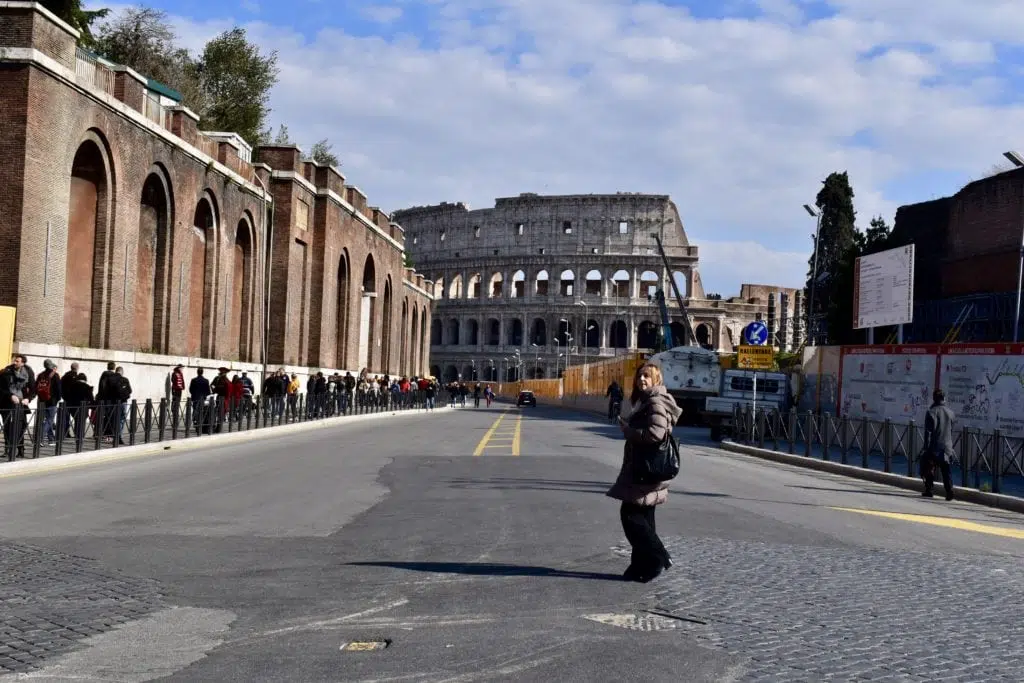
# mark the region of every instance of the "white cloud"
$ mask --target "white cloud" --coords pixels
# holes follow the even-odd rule
[[[648,0],[428,0],[430,39],[355,37],[331,27],[308,39],[277,25],[251,24],[248,31],[267,49],[278,49],[283,77],[271,100],[274,123],[285,122],[298,140],[332,139],[347,175],[384,208],[460,200],[478,207],[523,191],[554,193],[637,191],[672,194],[692,241],[702,247],[701,268],[707,290],[736,295],[741,281],[799,285],[804,279],[813,226],[800,206],[813,200],[822,180],[833,170],[849,170],[862,223],[878,213],[891,220],[898,201],[882,189],[911,172],[934,170],[975,174],[990,167],[1024,127],[1024,107],[995,70],[995,45],[1024,42],[1024,15],[1017,0],[931,0],[924,14],[919,0],[825,0],[839,15],[805,24],[800,17],[812,0],[755,0],[768,14],[760,19],[699,20],[683,9]],[[224,29],[228,22],[186,23],[179,32],[193,43]],[[872,149],[850,141],[854,133],[869,131]],[[993,105],[994,95],[1010,92],[1011,104]],[[920,199],[956,188],[929,189]]]

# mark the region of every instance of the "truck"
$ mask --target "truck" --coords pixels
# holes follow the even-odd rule
[[[788,375],[778,372],[755,370],[729,369],[723,372],[717,395],[706,397],[702,416],[703,420],[710,428],[710,436],[712,440],[719,441],[734,434],[736,430],[735,417],[737,409],[744,410],[762,409],[784,411],[788,408],[789,386]]]
[[[719,393],[721,370],[720,360],[717,352],[697,346],[677,346],[652,355],[651,360],[657,362],[661,368],[665,387],[683,410],[680,420],[680,424],[695,425],[701,424],[705,401]]]

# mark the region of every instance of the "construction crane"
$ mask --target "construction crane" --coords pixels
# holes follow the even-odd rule
[[[675,282],[669,262],[660,238],[656,233],[652,235],[655,241],[665,268],[668,274],[672,289],[678,304],[684,330],[684,337],[681,346],[698,346],[696,336],[690,322],[687,308]],[[663,317],[667,332],[666,340],[672,340],[670,328],[668,325],[668,316],[667,309],[664,309]],[[662,294],[660,305],[664,307],[664,295]]]

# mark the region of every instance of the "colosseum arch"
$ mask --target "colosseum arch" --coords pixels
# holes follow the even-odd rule
[[[106,347],[108,318],[110,288],[108,283],[113,249],[109,245],[113,215],[115,188],[115,174],[107,141],[98,130],[90,130],[80,144],[73,158],[70,173],[64,302],[63,336],[65,345],[102,348]]]
[[[686,345],[687,343],[685,327],[683,323],[677,321],[671,323],[670,326],[673,337],[669,345],[672,347]]]
[[[638,325],[637,336],[637,347],[644,349],[652,349],[656,347],[658,335],[658,327],[653,321],[645,320]]]
[[[485,338],[485,345],[490,346],[499,346],[501,343],[501,328],[499,320],[495,318],[491,318],[486,321],[484,330]]]
[[[511,298],[522,298],[526,296],[526,273],[522,270],[518,270],[513,274],[510,292]]]
[[[712,331],[710,326],[705,323],[700,323],[695,330],[695,334],[698,344],[704,346],[712,345]]]
[[[624,349],[628,348],[628,327],[625,321],[621,320],[616,320],[611,323],[608,347],[618,349]]]
[[[464,292],[464,286],[462,274],[457,274],[452,279],[448,291],[448,299],[462,299]]]
[[[629,272],[623,269],[619,269],[612,277],[612,288],[611,297],[627,299],[630,297],[630,284],[631,276]]]
[[[209,358],[214,356],[214,332],[216,325],[216,306],[219,270],[218,263],[219,211],[215,197],[210,190],[205,190],[197,202],[192,221],[192,256],[189,283],[189,319],[186,338],[190,341],[189,354]]]
[[[523,345],[523,338],[524,328],[522,320],[518,318],[514,318],[508,321],[506,344],[511,346],[520,347]]]
[[[482,275],[479,271],[470,275],[468,281],[468,299],[478,299],[481,297]]]
[[[467,320],[466,340],[466,344],[473,346],[477,346],[479,343],[479,322],[474,318]]]
[[[136,283],[134,309],[135,348],[140,351],[149,349],[154,353],[167,353],[169,349],[172,291],[172,247],[174,240],[173,190],[169,175],[163,165],[155,164],[144,181],[140,199],[140,211],[138,241],[136,256]]]
[[[648,270],[642,273],[640,278],[641,286],[641,291],[640,293],[642,297],[653,297],[660,284],[660,278],[656,272]]]
[[[457,367],[454,365],[448,365],[445,370],[444,375],[444,381],[449,382],[454,382],[459,380],[459,373]]]
[[[443,276],[438,276],[433,279],[433,284],[431,288],[431,291],[434,297],[438,299],[443,298],[445,294],[445,280]]]
[[[560,284],[559,295],[569,297],[574,296],[575,292],[575,276],[574,271],[570,269],[566,269],[561,272],[560,279]]]
[[[541,347],[548,345],[547,330],[547,326],[546,321],[542,318],[534,318],[531,328],[531,343]]]
[[[442,378],[441,366],[437,365],[431,365],[429,369],[431,375],[435,378],[440,381]]]
[[[677,270],[672,272],[672,280],[680,296],[687,298],[690,296],[689,283],[685,273]]]
[[[490,279],[488,290],[488,298],[501,298],[503,295],[503,285],[504,287],[503,274],[500,272],[495,272]]]
[[[443,324],[439,318],[434,318],[431,322],[431,327],[430,342],[431,346],[439,346],[443,344]]]
[[[455,318],[451,318],[448,323],[448,332],[446,344],[455,346],[460,344],[460,324],[459,320]]]
[[[538,296],[547,296],[549,293],[549,271],[541,269],[537,274],[535,281],[535,294]]]
[[[601,327],[597,320],[589,319],[586,322],[586,332],[584,336],[585,340],[584,345],[588,348],[599,348],[601,345],[600,341],[601,335]]]
[[[557,329],[559,330],[555,336],[556,343],[562,348],[574,341],[573,326],[571,321],[567,320],[559,320]]]
[[[603,276],[600,270],[594,269],[586,273],[585,294],[590,295],[599,296],[602,294]]]

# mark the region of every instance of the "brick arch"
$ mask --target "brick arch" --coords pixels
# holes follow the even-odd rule
[[[381,327],[381,354],[380,367],[382,372],[389,374],[392,372],[392,315],[393,297],[392,280],[390,275],[385,278],[382,304]]]
[[[413,341],[412,336],[407,334],[410,313],[409,298],[407,296],[402,298],[402,303],[399,330],[400,347],[399,354],[399,375],[403,375],[407,374],[410,344]]]
[[[252,324],[255,298],[256,270],[256,257],[258,246],[252,215],[245,211],[237,223],[231,243],[231,276],[229,309],[231,318],[231,338],[237,340],[237,348],[238,358],[243,361],[252,361]]]
[[[111,273],[113,266],[113,233],[117,188],[117,177],[110,145],[101,130],[90,129],[85,132],[69,155],[68,177],[69,188],[65,275],[63,339],[69,346],[108,347],[111,303]]]
[[[220,271],[218,264],[220,237],[222,231],[219,205],[213,192],[209,189],[204,189],[197,199],[191,219],[191,261],[189,271],[189,313],[186,339],[190,345],[187,350],[189,354],[210,358],[214,356],[215,344],[214,333],[216,328],[218,308],[217,304],[218,282]]]
[[[338,263],[336,285],[336,365],[340,368],[349,368],[350,357],[348,350],[351,301],[351,287],[352,277],[349,252],[346,248],[342,248]]]
[[[174,189],[169,172],[162,163],[154,163],[146,174],[139,197],[140,206],[136,263],[134,310],[134,341],[136,350],[150,350],[155,353],[168,353],[172,315],[175,229],[175,210]]]

